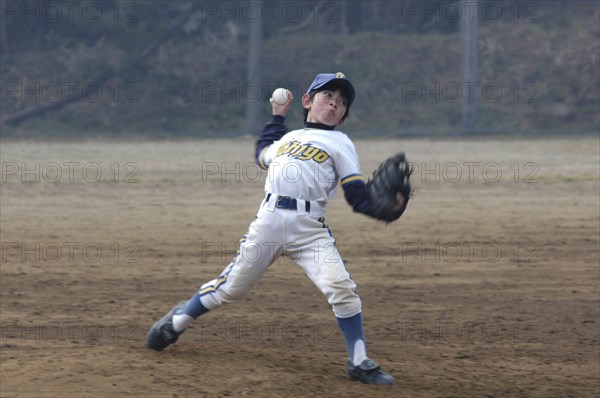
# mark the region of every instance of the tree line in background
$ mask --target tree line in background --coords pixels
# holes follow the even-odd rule
[[[45,50],[78,45],[92,45],[100,40],[112,41],[126,49],[136,48],[170,28],[173,21],[192,10],[198,14],[196,19],[185,25],[176,36],[183,40],[188,36],[198,34],[212,36],[232,35],[247,37],[250,23],[259,18],[263,23],[265,38],[300,31],[308,26],[314,27],[316,21],[319,31],[348,34],[367,32],[382,32],[408,34],[443,33],[457,33],[460,28],[460,19],[475,12],[479,14],[481,22],[487,23],[543,20],[547,25],[568,23],[570,18],[592,12],[597,6],[595,1],[585,3],[566,0],[467,0],[457,0],[311,1],[287,0],[239,1],[201,1],[77,0],[1,0],[2,39],[0,44],[3,54]]]
[[[381,96],[393,100],[394,94],[378,69],[383,58],[389,68],[397,69],[397,81],[416,82],[420,66],[432,81],[459,76],[460,20],[477,13],[481,30],[498,36],[479,36],[479,48],[486,74],[492,68],[499,73],[503,70],[515,76],[515,82],[505,82],[504,89],[512,88],[511,96],[534,96],[546,88],[556,111],[571,120],[581,98],[590,109],[597,103],[598,90],[593,88],[597,66],[594,57],[584,52],[597,50],[597,26],[588,20],[599,12],[597,1],[432,0],[364,1],[148,1],[126,0],[0,0],[0,46],[2,81],[2,116],[27,111],[33,96],[11,95],[32,81],[50,84],[72,80],[110,84],[114,99],[85,104],[83,113],[99,119],[88,124],[79,120],[74,124],[81,129],[111,126],[117,121],[140,127],[137,121],[151,117],[157,128],[177,125],[183,129],[216,129],[224,123],[229,130],[240,129],[245,116],[241,101],[236,101],[220,114],[223,104],[206,99],[206,82],[252,80],[249,73],[253,30],[268,44],[262,79],[285,81],[282,67],[267,64],[275,59],[282,63],[300,53],[323,59],[321,63],[332,68],[339,64],[347,71],[370,78]],[[203,90],[206,110],[215,123],[207,125],[185,124],[202,112],[189,104],[198,102],[197,92]],[[538,80],[552,75],[544,63],[553,58],[572,69],[555,82]],[[288,81],[303,78],[310,61],[298,60],[284,68]],[[127,115],[118,99],[137,98],[143,88],[147,112],[130,106]],[[422,103],[411,120],[393,120],[412,128],[426,119],[425,110],[430,104]],[[434,128],[456,124],[456,103],[446,103],[443,112],[448,116]],[[536,40],[511,34],[511,27],[536,35]],[[543,37],[548,37],[547,51],[533,46]],[[540,65],[528,64],[527,54],[540,57]],[[157,109],[178,117],[156,119]],[[60,118],[63,122],[73,119],[75,113],[63,112]],[[496,120],[483,112],[482,122],[493,124]],[[313,39],[322,50],[307,49]],[[337,44],[333,49],[323,42],[324,37]],[[566,87],[551,87],[557,84],[571,84],[571,94]],[[335,56],[341,46],[348,55]],[[33,105],[43,106],[38,97],[34,96]],[[584,40],[596,39],[590,48]],[[582,37],[569,37],[576,30]],[[446,94],[442,80],[441,95]],[[448,64],[437,67],[445,59]],[[366,123],[359,128],[376,124]],[[365,58],[373,61],[365,65]]]

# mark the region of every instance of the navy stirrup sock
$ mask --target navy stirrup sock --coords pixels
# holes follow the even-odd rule
[[[366,359],[366,350],[364,342],[365,341],[362,324],[362,319],[361,312],[349,318],[337,318],[337,321],[344,338],[349,355],[350,360],[357,366],[362,360]],[[358,347],[359,352],[355,352],[355,348]]]
[[[209,311],[201,302],[199,294],[195,293],[187,302],[180,313],[188,315],[195,319]]]

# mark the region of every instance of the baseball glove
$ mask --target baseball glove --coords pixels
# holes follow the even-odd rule
[[[409,180],[413,170],[407,161],[404,153],[399,153],[386,159],[373,174],[371,179],[367,183],[371,205],[371,212],[374,217],[380,220],[389,223],[395,221],[402,215],[406,208],[412,192],[412,190]],[[401,207],[397,205],[397,195],[399,192],[404,198],[404,203]]]

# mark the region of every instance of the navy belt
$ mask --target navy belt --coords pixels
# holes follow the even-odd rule
[[[297,210],[297,200],[288,196],[278,196],[274,207],[285,209],[293,210]],[[310,201],[305,201],[305,210],[308,214],[310,211]],[[265,202],[266,203],[268,202],[272,195],[271,193],[268,193],[266,197]]]

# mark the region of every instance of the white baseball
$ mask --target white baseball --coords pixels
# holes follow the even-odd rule
[[[272,96],[272,100],[278,104],[281,105],[285,104],[288,100],[288,96],[287,91],[285,88],[278,88],[273,92]]]

